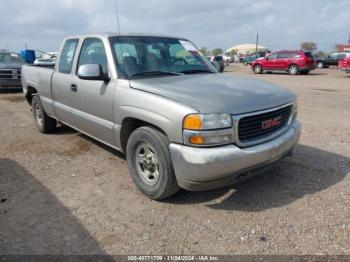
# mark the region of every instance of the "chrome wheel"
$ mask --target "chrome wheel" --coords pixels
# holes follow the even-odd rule
[[[292,65],[291,67],[290,65],[289,72],[291,75],[296,75],[298,72],[298,67],[294,65]]]
[[[324,66],[323,62],[318,62],[317,64],[317,68],[323,68]]]
[[[257,65],[254,67],[254,71],[256,74],[260,74],[262,71],[262,66],[261,65]]]
[[[158,158],[150,144],[146,143],[142,143],[137,147],[136,154],[136,165],[138,173],[140,177],[147,185],[151,185],[152,186],[156,184],[159,180],[159,165]]]
[[[41,128],[43,124],[43,120],[41,110],[39,105],[37,103],[35,106],[35,116],[37,123]]]

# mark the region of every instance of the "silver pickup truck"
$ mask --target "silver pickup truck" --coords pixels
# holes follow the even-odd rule
[[[205,190],[225,186],[239,182],[263,170],[278,160],[290,154],[300,138],[301,127],[296,118],[297,114],[296,96],[292,92],[269,83],[242,77],[219,73],[189,40],[181,38],[162,36],[98,34],[68,37],[64,41],[54,69],[31,66],[23,66],[22,81],[25,96],[32,108],[34,119],[39,132],[48,133],[54,131],[58,121],[65,124],[115,149],[125,153],[130,173],[136,185],[144,194],[153,199],[161,200],[177,192],[180,187],[189,190]]]

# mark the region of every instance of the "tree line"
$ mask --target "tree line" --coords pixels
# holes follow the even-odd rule
[[[214,56],[219,55],[224,53],[223,49],[219,48],[216,48],[210,51],[210,49],[209,51],[206,47],[202,47],[198,50],[205,56],[209,56],[210,55]]]

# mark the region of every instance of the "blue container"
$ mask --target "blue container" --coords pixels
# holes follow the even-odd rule
[[[26,63],[33,64],[36,58],[35,51],[33,50],[22,50],[21,49],[20,54],[22,57],[26,62]]]

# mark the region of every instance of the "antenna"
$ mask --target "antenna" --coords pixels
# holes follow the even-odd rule
[[[117,2],[115,2],[115,9],[116,13],[117,23],[118,34],[120,35],[120,29],[119,14],[118,9]]]

